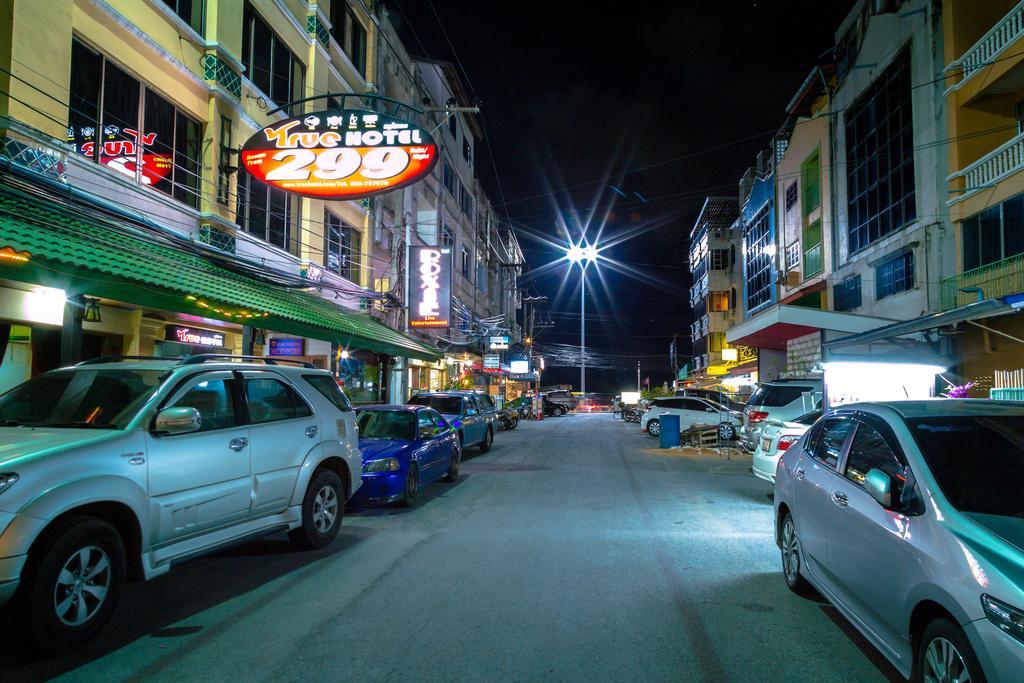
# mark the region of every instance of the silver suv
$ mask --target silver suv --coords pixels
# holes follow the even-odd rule
[[[241,540],[284,530],[302,548],[319,548],[331,543],[339,531],[345,502],[361,484],[361,461],[352,407],[329,372],[303,364],[285,365],[269,360],[203,355],[182,360],[132,357],[102,358],[46,373],[0,395],[0,603],[6,612],[0,622],[14,626],[43,650],[58,651],[96,634],[111,617],[126,579],[147,580],[167,572],[173,564]]]
[[[760,431],[765,421],[770,418],[785,421],[797,418],[815,409],[822,397],[822,380],[816,379],[781,379],[759,384],[743,409],[743,423],[740,433],[741,448],[753,452],[760,439]]]

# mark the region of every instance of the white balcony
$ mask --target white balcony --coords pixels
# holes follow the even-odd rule
[[[961,87],[975,74],[994,61],[1011,45],[1024,34],[1024,2],[1020,2],[957,60],[948,66],[947,71],[959,69],[961,78],[952,89],[957,89]]]
[[[963,177],[965,186],[963,192],[946,203],[952,205],[976,193],[990,188],[1003,179],[1024,169],[1024,133],[1018,135],[964,168],[949,176],[947,180],[951,181]]]

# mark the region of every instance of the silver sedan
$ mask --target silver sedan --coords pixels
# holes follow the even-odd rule
[[[775,488],[776,532],[786,584],[799,594],[813,587],[845,615],[903,674],[923,681],[1020,681],[1024,671],[1024,403],[941,399],[928,401],[852,404],[825,415],[780,459]]]

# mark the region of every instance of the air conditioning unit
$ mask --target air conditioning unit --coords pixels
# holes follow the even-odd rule
[[[793,287],[799,285],[801,281],[801,277],[799,271],[795,270],[790,270],[792,271],[788,271],[784,274],[783,281],[784,285],[788,287]]]

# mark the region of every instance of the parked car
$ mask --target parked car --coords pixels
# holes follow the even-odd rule
[[[323,548],[338,535],[345,501],[361,486],[361,464],[352,407],[330,373],[305,364],[240,362],[223,356],[199,355],[184,360],[130,357],[101,358],[42,374],[0,396],[0,603],[9,611],[0,622],[14,627],[46,650],[58,651],[95,635],[111,617],[127,579],[147,580],[168,572],[174,563],[253,536],[287,530],[292,541],[302,548]]]
[[[563,403],[551,401],[546,395],[542,395],[542,409],[545,416],[550,416],[559,417],[567,413],[569,411]]]
[[[474,392],[440,392],[418,393],[410,399],[409,404],[430,407],[442,415],[456,432],[462,449],[477,446],[482,453],[490,450],[497,427],[484,413]]]
[[[783,453],[796,442],[822,415],[820,409],[805,414],[790,421],[784,421],[772,418],[765,421],[761,429],[760,436],[752,457],[752,474],[770,483],[774,484],[778,462]]]
[[[727,407],[709,400],[695,397],[665,397],[654,399],[642,416],[640,422],[641,428],[653,436],[659,436],[661,429],[660,415],[667,414],[679,415],[681,432],[699,425],[718,425],[719,435],[723,442],[733,440],[737,435],[741,422],[741,414],[737,411],[730,411]]]
[[[492,433],[499,431],[499,412],[493,399],[486,391],[478,390],[460,390],[451,392],[455,393],[471,395],[476,398],[480,414],[492,428]]]
[[[938,399],[846,405],[820,419],[780,460],[775,487],[776,536],[781,552],[783,575],[788,586],[797,593],[812,585],[829,601],[904,675],[926,681],[1018,681],[1024,671],[1024,406],[1020,402]]]
[[[450,482],[457,481],[461,457],[461,448],[457,433],[437,411],[429,407],[385,405],[359,408],[357,412],[359,443],[363,463],[362,486],[352,500],[359,503],[387,503],[400,502],[407,507],[415,504],[422,486],[442,478]]]
[[[576,409],[579,403],[577,399],[569,390],[561,389],[542,392],[542,396],[550,402],[560,404],[564,409],[563,413]]]
[[[761,427],[765,420],[773,418],[785,421],[794,419],[814,409],[822,397],[822,382],[819,378],[805,380],[776,380],[759,384],[743,409],[743,423],[740,433],[740,444],[746,451],[753,452],[760,436]]]
[[[731,410],[738,411],[743,411],[745,404],[737,400],[734,395],[726,392],[709,389],[682,389],[675,392],[675,396],[687,396],[708,399],[726,406]]]

